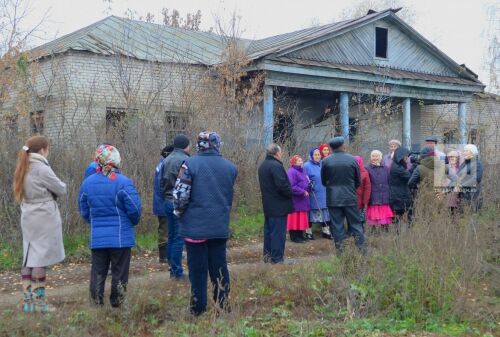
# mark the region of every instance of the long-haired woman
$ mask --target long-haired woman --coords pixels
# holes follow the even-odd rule
[[[21,272],[23,291],[23,298],[22,311],[27,312],[41,312],[54,311],[53,307],[48,305],[45,298],[46,267],[62,261],[65,257],[63,241],[61,217],[56,199],[66,193],[66,185],[55,174],[51,168],[47,159],[49,152],[49,140],[43,136],[33,136],[27,140],[19,154],[14,179],[13,187],[16,200],[20,204],[21,212],[21,224],[23,240],[23,260]]]

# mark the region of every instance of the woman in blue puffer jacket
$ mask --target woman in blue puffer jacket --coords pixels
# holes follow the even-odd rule
[[[100,145],[95,152],[98,165],[97,172],[84,180],[80,188],[79,197],[79,203],[80,214],[90,225],[90,235],[89,246],[92,254],[91,269],[90,294],[94,304],[103,305],[104,289],[106,278],[110,264],[112,276],[110,300],[112,307],[119,307],[123,301],[128,280],[131,253],[131,249],[135,244],[134,226],[138,225],[141,215],[141,201],[138,193],[132,181],[120,173],[121,158],[117,149],[110,145]]]

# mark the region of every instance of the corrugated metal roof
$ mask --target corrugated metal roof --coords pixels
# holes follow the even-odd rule
[[[120,54],[145,60],[163,62],[175,62],[201,64],[209,65],[219,63],[226,44],[223,37],[213,33],[188,30],[121,18],[115,16],[111,16],[89,26],[45,44],[30,51],[33,58],[37,58],[73,50],[88,51],[105,55]],[[251,41],[242,39],[240,41],[245,48]]]
[[[410,79],[448,83],[472,85],[481,85],[481,82],[457,77],[440,76],[436,75],[420,73],[389,68],[387,67],[363,65],[342,64],[293,58],[285,57],[278,57],[271,60],[281,62],[288,64],[294,64],[306,66],[314,66],[341,70],[345,71],[365,73],[387,77],[387,76],[396,79]]]
[[[334,63],[293,58],[285,57],[279,57],[271,59],[274,61],[305,66],[313,66],[340,70],[344,71],[366,73],[386,77],[390,77],[394,79],[407,79],[429,81],[444,83],[462,84],[469,85],[482,85],[482,82],[456,77],[440,76],[436,75],[420,73],[378,66],[343,64]]]

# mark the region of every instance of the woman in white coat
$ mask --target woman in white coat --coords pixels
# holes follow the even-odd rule
[[[19,154],[15,173],[13,186],[16,199],[20,204],[21,210],[21,224],[23,240],[23,262],[21,272],[24,298],[22,308],[24,312],[42,312],[53,311],[53,307],[49,306],[45,300],[46,267],[62,261],[65,257],[63,242],[61,218],[56,198],[66,193],[66,185],[54,173],[47,160],[49,152],[49,143],[47,138],[43,136],[35,136],[28,139]]]

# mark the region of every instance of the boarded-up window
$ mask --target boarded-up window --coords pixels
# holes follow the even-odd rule
[[[180,133],[185,133],[187,126],[187,118],[185,114],[180,112],[174,111],[165,111],[165,118],[166,136],[166,140],[167,144],[171,144],[176,135]]]
[[[387,58],[388,40],[388,28],[376,27],[375,30],[375,56],[381,58]]]
[[[30,113],[30,123],[31,133],[34,134],[43,134],[44,128],[44,112],[43,110],[39,110]]]

